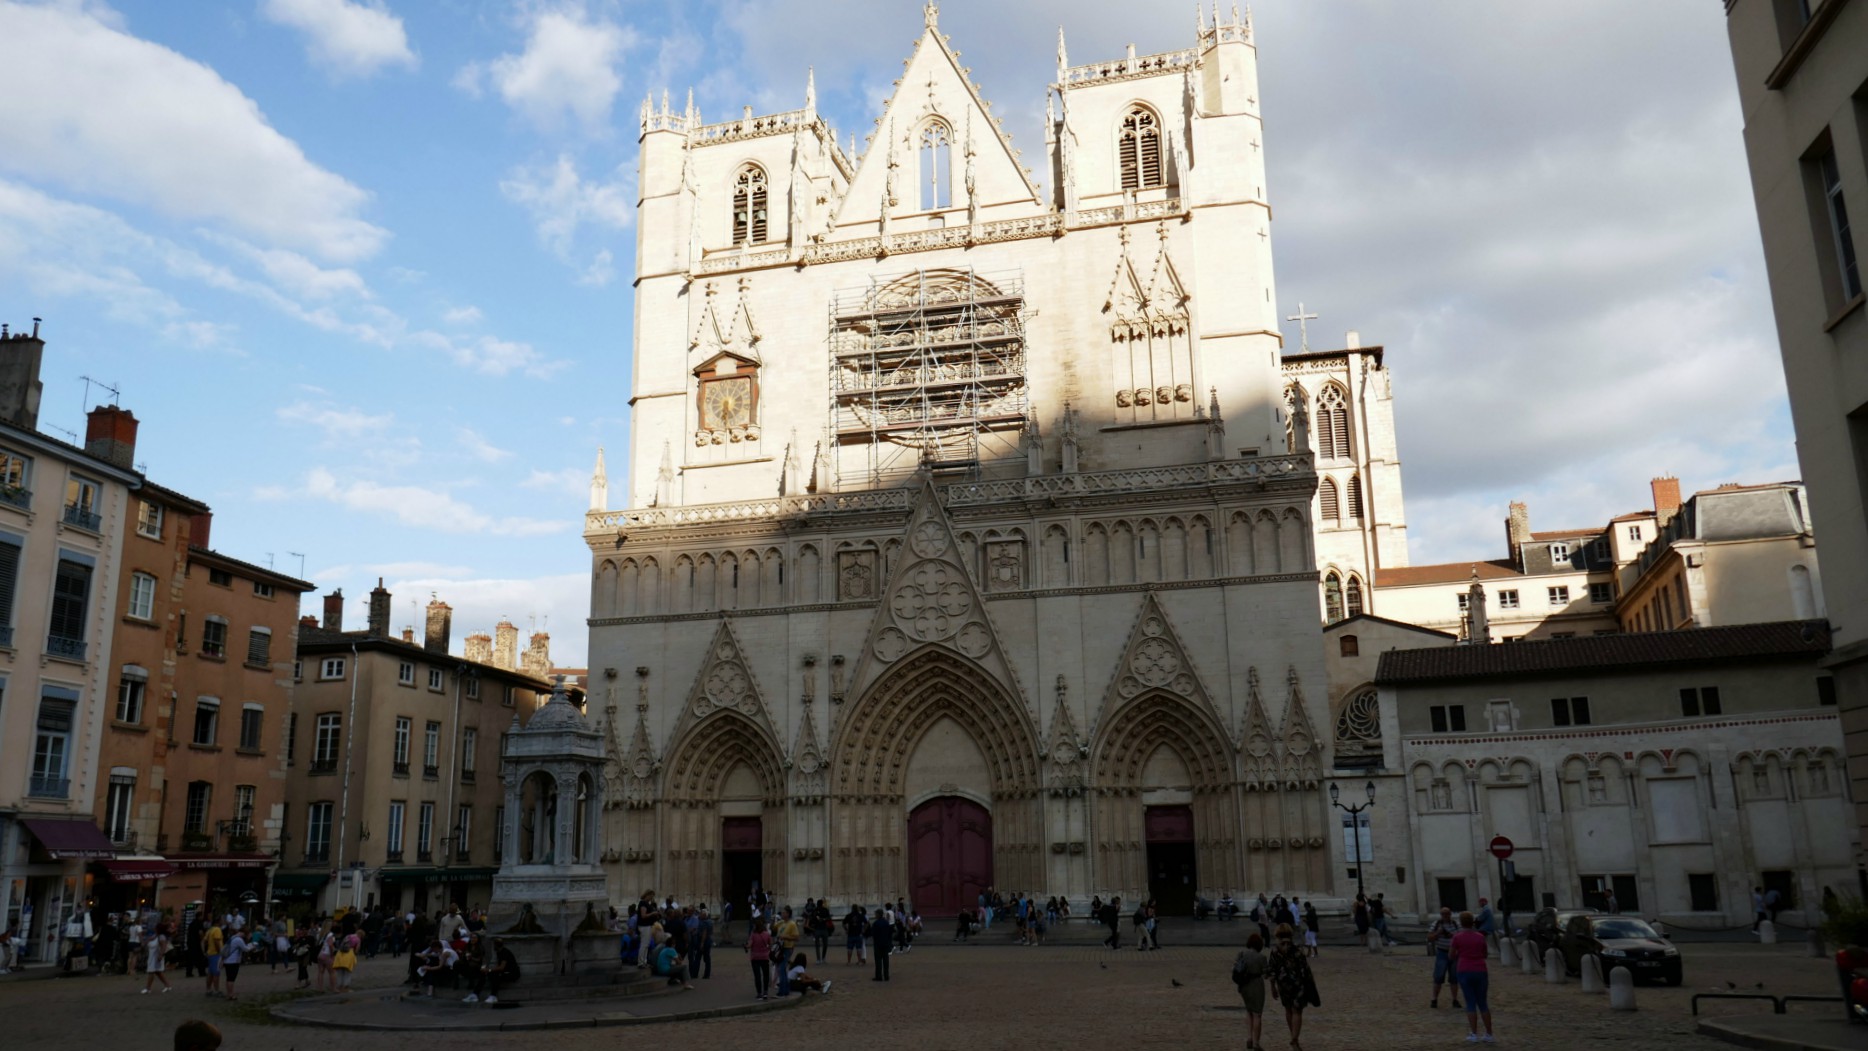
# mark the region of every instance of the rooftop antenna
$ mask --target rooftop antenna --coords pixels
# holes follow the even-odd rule
[[[54,425],[46,424],[50,429],[64,435],[68,436],[71,444],[76,445],[78,442],[78,433],[72,430]]]
[[[267,564],[269,569],[274,569],[274,552],[266,552],[267,558]]]
[[[91,377],[83,374],[80,378],[85,383],[84,399],[81,405],[81,411],[88,411],[90,407],[90,388],[94,385],[108,391],[111,396],[111,403],[114,407],[119,404],[120,392],[118,386]]]
[[[288,551],[287,555],[297,557],[299,561],[299,573],[301,580],[304,575],[305,553],[293,552]]]

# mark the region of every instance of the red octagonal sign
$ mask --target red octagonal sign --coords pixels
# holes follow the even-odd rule
[[[1514,843],[1508,838],[1500,834],[1490,841],[1489,848],[1491,854],[1501,860],[1509,858],[1514,853]]]

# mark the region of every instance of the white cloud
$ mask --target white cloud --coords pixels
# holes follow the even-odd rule
[[[211,69],[162,46],[130,36],[81,8],[0,3],[0,40],[7,41],[8,82],[32,89],[0,91],[0,169],[157,209],[171,216],[224,223],[265,242],[301,249],[332,260],[354,260],[377,252],[388,233],[360,217],[369,195],[349,181],[310,162],[297,144],[274,129],[253,101]]]
[[[464,67],[455,78],[455,85],[476,95],[490,85],[510,107],[541,128],[554,129],[569,115],[591,132],[607,131],[611,106],[623,83],[616,67],[623,52],[635,43],[635,31],[601,17],[592,17],[583,3],[569,2],[530,9],[525,16],[526,41],[523,51]]]
[[[419,61],[410,49],[403,21],[388,10],[379,0],[262,0],[260,8],[263,17],[305,33],[308,58],[316,64],[329,69],[335,77],[366,77],[392,65],[415,69]]]
[[[355,408],[341,408],[328,404],[320,405],[309,402],[299,402],[277,409],[276,414],[282,421],[307,424],[323,431],[327,441],[351,441],[382,434],[394,424],[393,413],[371,414]]]
[[[509,450],[495,446],[473,429],[464,427],[457,430],[462,447],[471,455],[484,462],[497,463],[511,458],[515,454]]]
[[[476,577],[468,573],[411,573],[404,576],[384,575],[389,589],[397,595],[424,596],[432,592],[452,607],[451,652],[462,654],[466,636],[480,631],[490,634],[499,620],[512,620],[519,628],[522,651],[532,630],[550,633],[550,657],[557,667],[579,667],[585,663],[587,651],[586,621],[589,610],[590,579],[587,572],[527,578]],[[356,581],[374,585],[374,575]],[[407,609],[404,599],[396,599],[400,608]]]
[[[443,319],[446,323],[454,325],[469,326],[477,324],[483,320],[483,313],[477,306],[468,306],[449,309],[443,315]]]
[[[476,534],[516,537],[540,536],[565,532],[576,523],[519,517],[493,517],[441,490],[407,485],[389,485],[367,480],[340,480],[331,470],[321,467],[310,470],[301,489],[295,493],[282,487],[265,487],[255,493],[262,499],[281,499],[299,495],[330,502],[352,510],[389,517],[406,526],[457,534]]]
[[[608,232],[627,230],[634,218],[633,178],[620,168],[609,180],[583,179],[569,154],[560,154],[554,164],[513,169],[499,186],[506,198],[524,208],[532,218],[541,242],[564,263],[580,268],[580,284],[601,286],[613,279],[615,272],[612,253],[606,248],[598,250],[586,264],[575,260],[579,231],[587,225]]]
[[[526,479],[519,483],[521,487],[549,492],[557,495],[581,499],[588,496],[591,474],[588,469],[569,467],[550,471],[533,468]]]

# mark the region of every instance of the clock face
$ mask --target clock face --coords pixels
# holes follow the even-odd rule
[[[751,376],[708,380],[703,387],[701,400],[703,428],[720,430],[746,426],[751,423],[753,390]]]

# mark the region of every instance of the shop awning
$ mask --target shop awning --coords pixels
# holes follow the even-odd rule
[[[317,872],[280,872],[273,875],[272,884],[274,891],[315,891],[321,889],[329,880],[329,872],[319,871]]]
[[[20,821],[53,859],[101,860],[114,858],[117,852],[110,840],[89,820],[26,818]]]
[[[195,854],[169,855],[166,860],[180,869],[265,869],[277,861],[272,855],[251,853],[221,853],[217,854]]]
[[[159,857],[136,857],[101,861],[100,865],[113,880],[120,882],[133,882],[166,879],[177,871],[174,865]]]
[[[454,867],[450,868],[424,867],[387,868],[379,870],[380,878],[385,882],[440,883],[486,880],[491,879],[499,870],[495,867]]]

